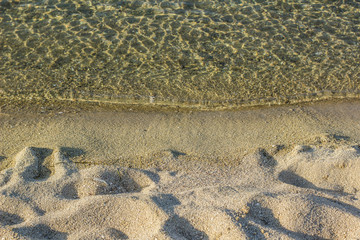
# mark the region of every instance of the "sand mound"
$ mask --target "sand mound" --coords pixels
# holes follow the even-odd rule
[[[13,158],[14,165],[0,173],[0,235],[5,239],[280,239],[356,239],[360,234],[360,205],[358,191],[360,184],[357,175],[360,169],[360,152],[358,146],[342,146],[334,149],[325,147],[305,146],[297,146],[283,156],[271,155],[264,149],[260,149],[244,157],[236,167],[215,169],[205,166],[189,171],[163,171],[159,169],[140,170],[115,166],[94,166],[80,170],[63,154],[62,149],[56,149],[52,152],[53,170],[48,175],[41,166],[43,160],[37,148],[25,148]]]
[[[345,146],[334,149],[325,148],[319,149],[314,147],[304,146],[297,146],[287,158],[287,162],[290,164],[287,169],[280,172],[279,177],[281,181],[300,187],[337,191],[349,193],[356,193],[360,188],[360,179],[357,177],[360,170],[360,157],[359,159],[360,150],[358,146]]]

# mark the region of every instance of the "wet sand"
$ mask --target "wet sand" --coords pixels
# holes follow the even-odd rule
[[[360,169],[360,101],[345,100],[273,107],[250,108],[234,111],[155,110],[130,107],[119,110],[104,107],[83,109],[47,106],[34,108],[2,107],[0,115],[0,234],[7,239],[280,239],[356,239],[360,234],[360,210],[358,173]]]

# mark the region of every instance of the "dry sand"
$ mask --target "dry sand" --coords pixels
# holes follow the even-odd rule
[[[360,239],[360,147],[360,101],[342,101],[230,111],[168,111],[160,112],[132,110],[117,111],[104,109],[76,111],[62,109],[34,111],[5,108],[0,114],[0,239]]]

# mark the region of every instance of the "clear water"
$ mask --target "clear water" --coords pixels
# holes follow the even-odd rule
[[[2,0],[0,4],[0,97],[7,99],[78,99],[90,101],[109,101],[123,103],[162,103],[179,105],[226,106],[275,102],[284,103],[342,96],[349,97],[360,96],[360,1],[309,0],[277,1],[255,0],[238,1],[234,0],[172,1],[123,1],[79,0],[75,1],[55,0]]]

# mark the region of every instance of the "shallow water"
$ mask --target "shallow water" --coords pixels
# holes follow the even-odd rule
[[[80,0],[76,1],[50,0],[16,1],[1,0],[0,8],[0,96],[5,98],[36,99],[75,99],[135,103],[165,103],[210,106],[217,105],[230,106],[248,104],[283,103],[337,97],[360,97],[360,1],[312,1],[308,0],[278,1],[253,0],[241,1],[217,1],[213,0],[197,1],[122,1]]]

